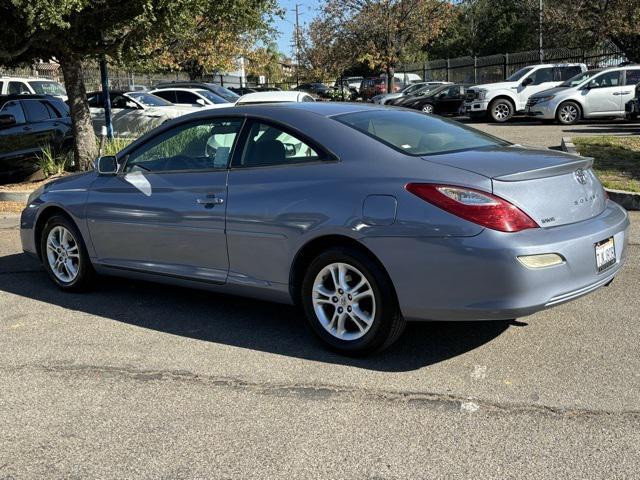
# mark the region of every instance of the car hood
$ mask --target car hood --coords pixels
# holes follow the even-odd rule
[[[498,82],[496,83],[475,85],[469,89],[479,90],[477,89],[491,90],[508,89],[519,84],[519,82]]]
[[[176,105],[174,106],[146,107],[145,114],[149,116],[168,117],[174,117],[200,111],[202,107],[198,107],[182,106]]]
[[[518,145],[510,145],[508,146],[499,146],[445,154],[429,155],[422,157],[430,162],[450,166],[469,171],[491,178],[505,177],[515,175],[523,175],[526,171],[530,175],[534,172],[548,172],[554,169],[562,170],[565,165],[570,169],[576,169],[572,165],[581,158],[573,155],[541,148],[525,147]]]
[[[567,90],[572,87],[562,87],[558,86],[553,88],[542,91],[532,95],[531,96],[530,98],[537,97],[535,98],[542,97],[543,97],[551,95],[555,95],[561,92],[567,91]]]

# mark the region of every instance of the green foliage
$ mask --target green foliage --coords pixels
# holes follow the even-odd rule
[[[115,155],[131,143],[132,143],[134,139],[121,137],[115,137],[110,140],[106,139],[102,145],[101,155],[106,156],[110,156]]]
[[[51,147],[47,145],[42,149],[40,153],[36,155],[37,161],[37,165],[46,178],[56,175],[59,175],[65,172],[71,163],[71,157],[70,152],[60,153],[55,152]]]

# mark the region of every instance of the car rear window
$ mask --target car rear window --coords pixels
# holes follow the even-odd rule
[[[419,112],[387,110],[377,110],[373,110],[339,115],[333,118],[374,138],[379,141],[407,154],[418,156],[448,153],[456,151],[509,145],[509,143],[458,123],[441,118]]]

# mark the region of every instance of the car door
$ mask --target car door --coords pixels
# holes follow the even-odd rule
[[[33,144],[37,151],[40,151],[43,146],[55,146],[59,144],[61,131],[58,126],[57,117],[51,117],[51,111],[43,101],[36,99],[25,99],[21,101],[26,117],[28,124],[25,128],[29,128]]]
[[[153,137],[128,154],[117,175],[99,175],[91,187],[85,212],[98,263],[112,268],[155,273],[204,282],[225,283],[228,270],[228,260],[225,227],[228,163],[243,121],[238,118],[223,118],[219,117],[180,124]]]
[[[339,166],[320,146],[283,126],[263,120],[255,120],[245,128],[244,149],[235,155],[229,177],[227,216],[227,233],[230,267],[229,277],[231,282],[282,289],[288,296],[288,284],[290,243],[305,231],[328,220],[328,214],[319,213],[324,208],[331,209],[331,201],[318,203],[318,198],[310,196],[307,192],[318,192],[313,187],[320,183],[331,189],[331,181],[326,178],[326,169]]]
[[[628,87],[621,86],[622,72],[618,70],[604,72],[592,78],[581,91],[585,116],[608,116],[620,114],[622,101],[621,99],[623,90]]]
[[[461,87],[458,85],[453,85],[440,92],[436,106],[436,113],[449,114],[457,113],[463,100],[463,96],[461,93]]]
[[[0,126],[0,173],[5,174],[30,169],[31,165],[31,161],[37,150],[37,146],[33,140],[31,133],[26,121],[22,106],[18,100],[11,100],[0,106],[0,115],[12,115],[15,119],[15,123],[4,127]]]
[[[554,67],[546,67],[535,70],[522,80],[521,87],[517,88],[519,103],[516,110],[521,110],[525,108],[526,102],[531,95],[549,89],[560,83],[554,80]]]

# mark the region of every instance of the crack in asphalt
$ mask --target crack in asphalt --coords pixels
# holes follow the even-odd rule
[[[137,382],[170,381],[187,382],[256,393],[269,396],[292,397],[318,401],[331,400],[373,401],[391,403],[402,403],[419,407],[442,407],[458,411],[474,412],[480,410],[497,413],[518,414],[538,414],[568,418],[621,417],[640,422],[640,410],[609,411],[596,409],[559,407],[547,405],[512,402],[497,402],[464,396],[431,392],[382,390],[358,388],[327,384],[310,384],[260,383],[232,377],[197,374],[182,370],[143,370],[130,367],[58,364],[56,365],[26,364],[17,366],[0,368],[0,371],[16,371],[32,369],[54,374],[81,374],[110,376],[114,378],[124,377]]]

